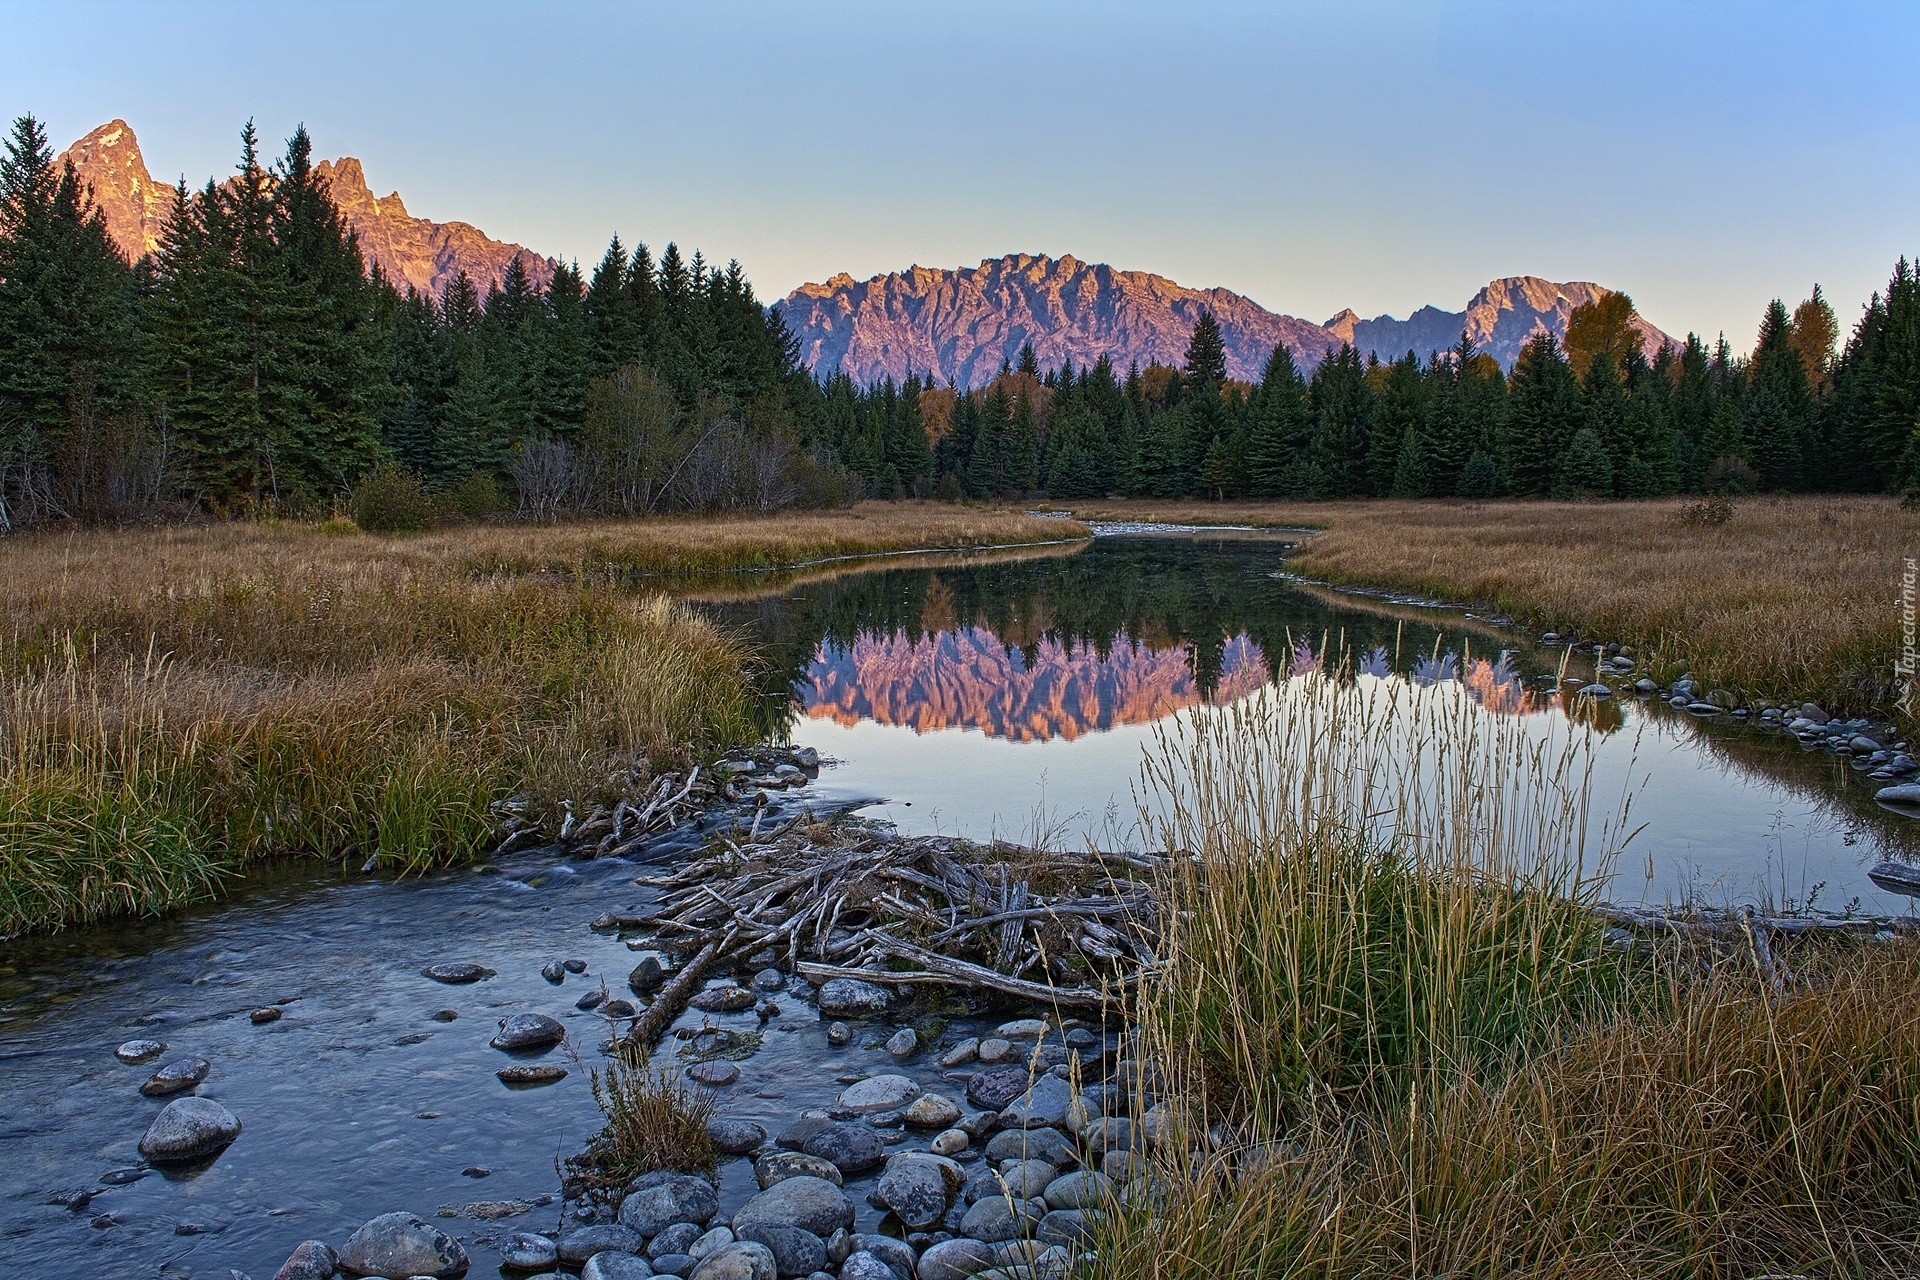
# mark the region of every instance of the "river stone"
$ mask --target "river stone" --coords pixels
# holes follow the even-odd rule
[[[532,1271],[552,1268],[558,1257],[557,1247],[551,1237],[531,1232],[515,1232],[500,1245],[500,1265],[504,1268],[525,1271]]]
[[[725,1225],[711,1227],[689,1245],[686,1252],[697,1261],[702,1260],[735,1241],[734,1233]]]
[[[877,1184],[877,1198],[911,1229],[928,1229],[941,1220],[950,1202],[949,1181],[943,1169],[931,1159],[908,1158],[891,1163]]]
[[[951,1128],[936,1134],[929,1144],[932,1153],[950,1157],[967,1150],[972,1143],[966,1132],[957,1128]]]
[[[852,1029],[844,1022],[836,1021],[829,1025],[827,1032],[827,1038],[830,1044],[836,1046],[843,1046],[851,1043],[854,1037]]]
[[[671,1225],[654,1235],[647,1245],[647,1256],[655,1260],[666,1254],[686,1254],[691,1246],[704,1232],[703,1225],[691,1222],[684,1222]]]
[[[629,988],[639,995],[650,994],[661,986],[665,978],[665,970],[658,957],[646,956],[630,972],[628,982]]]
[[[187,1057],[170,1063],[156,1071],[150,1079],[141,1086],[140,1093],[150,1097],[163,1097],[190,1089],[205,1080],[210,1071],[210,1064],[205,1058]]]
[[[618,1019],[635,1017],[639,1012],[639,1007],[632,1002],[622,998],[615,997],[605,1001],[601,1008],[601,1013],[608,1017]]]
[[[821,1013],[830,1016],[864,1016],[885,1011],[893,1002],[893,998],[884,988],[864,980],[845,978],[830,979],[820,988],[818,1004]]]
[[[561,1042],[566,1034],[564,1026],[556,1020],[544,1014],[530,1013],[519,1013],[502,1020],[499,1030],[490,1042],[492,1047],[506,1051],[521,1051],[545,1049]]]
[[[854,1206],[838,1185],[821,1178],[798,1176],[784,1179],[748,1200],[733,1216],[732,1224],[736,1230],[755,1224],[797,1227],[823,1237],[842,1227],[850,1227],[854,1219]]]
[[[776,1280],[778,1272],[774,1254],[764,1245],[749,1241],[741,1241],[727,1245],[697,1263],[688,1280]]]
[[[646,1243],[644,1236],[630,1227],[614,1223],[600,1223],[580,1226],[563,1231],[556,1242],[559,1259],[564,1264],[580,1266],[597,1253],[609,1250],[639,1254],[644,1252]]]
[[[1002,1039],[1039,1038],[1045,1035],[1049,1025],[1042,1019],[1029,1018],[1011,1021],[998,1025],[995,1034]]]
[[[718,1197],[714,1186],[703,1178],[673,1172],[654,1172],[643,1176],[632,1183],[619,1207],[618,1223],[648,1237],[656,1236],[671,1226],[681,1223],[708,1224],[718,1211]]]
[[[498,1069],[495,1074],[502,1083],[512,1087],[536,1086],[553,1083],[566,1078],[569,1069],[554,1063],[518,1064]]]
[[[962,1222],[961,1232],[970,1238],[991,1243],[1024,1237],[1034,1217],[1027,1202],[1011,1199],[1003,1194],[982,1197],[969,1208]]]
[[[339,1268],[338,1254],[327,1242],[309,1239],[296,1247],[274,1275],[273,1280],[332,1280]]]
[[[755,1162],[755,1173],[759,1186],[765,1190],[786,1179],[797,1177],[815,1177],[841,1187],[844,1180],[840,1170],[830,1162],[817,1156],[788,1151],[775,1151],[762,1156]]]
[[[167,1046],[165,1042],[147,1039],[134,1039],[123,1043],[115,1049],[115,1055],[121,1062],[131,1065],[141,1064],[157,1057],[166,1050]]]
[[[777,991],[783,989],[786,984],[786,977],[780,970],[773,968],[762,968],[753,976],[753,985],[757,988],[764,991]]]
[[[800,1146],[802,1152],[827,1160],[843,1173],[856,1173],[880,1164],[885,1156],[883,1140],[868,1126],[830,1123],[808,1137]]]
[[[1036,1238],[1043,1244],[1077,1247],[1089,1241],[1092,1234],[1092,1225],[1081,1210],[1074,1209],[1049,1211],[1042,1219],[1036,1233]]]
[[[800,1228],[767,1223],[749,1223],[740,1229],[739,1238],[744,1241],[762,1244],[772,1253],[780,1277],[806,1276],[827,1266],[826,1244],[819,1236]]]
[[[169,1103],[155,1118],[137,1146],[140,1154],[154,1164],[178,1163],[191,1161],[218,1151],[230,1144],[241,1132],[241,1124],[224,1106],[208,1098],[188,1097]]]
[[[645,1280],[656,1273],[645,1259],[634,1253],[616,1250],[605,1250],[592,1256],[582,1268],[580,1280]]]
[[[1081,1135],[1082,1140],[1091,1154],[1101,1156],[1111,1151],[1134,1149],[1139,1145],[1134,1123],[1130,1118],[1122,1116],[1098,1118],[1088,1123]]]
[[[904,1109],[903,1116],[906,1123],[917,1128],[930,1129],[944,1129],[959,1119],[962,1113],[960,1107],[950,1099],[938,1094],[923,1094]]]
[[[911,1026],[895,1032],[887,1041],[885,1047],[888,1053],[895,1058],[903,1059],[911,1056],[919,1050],[919,1038],[917,1033]]]
[[[981,1062],[989,1065],[1003,1062],[1015,1052],[1015,1047],[1007,1040],[997,1036],[981,1040],[976,1047],[976,1055]]]
[[[972,1239],[954,1239],[932,1245],[918,1260],[917,1267],[918,1280],[966,1280],[994,1264],[995,1256],[990,1244]]]
[[[995,1135],[985,1148],[986,1157],[994,1161],[1033,1160],[1044,1161],[1057,1169],[1075,1163],[1075,1154],[1071,1142],[1056,1130],[1048,1129],[1010,1129]]]
[[[696,994],[689,1002],[691,1007],[701,1012],[718,1013],[728,1013],[741,1012],[752,1008],[758,1000],[751,990],[729,983],[704,990]]]
[[[559,961],[551,961],[541,967],[540,974],[550,984],[558,985],[564,982],[567,972]]]
[[[972,1075],[967,1086],[967,1097],[976,1105],[985,1110],[998,1112],[1028,1091],[1031,1081],[1026,1068],[1018,1066],[1002,1066]]]
[[[888,1265],[900,1280],[911,1280],[915,1270],[915,1253],[912,1245],[890,1236],[870,1233],[853,1235],[850,1241],[851,1249],[849,1254],[862,1251],[872,1254]]]
[[[693,1064],[686,1071],[688,1078],[701,1085],[717,1088],[729,1085],[737,1081],[741,1073],[739,1067],[733,1062],[722,1060],[710,1060]]]
[[[1091,1171],[1077,1171],[1060,1176],[1045,1187],[1044,1198],[1051,1209],[1060,1210],[1083,1210],[1102,1208],[1116,1196],[1118,1190],[1103,1173]]]
[[[883,1260],[870,1251],[860,1250],[850,1255],[842,1265],[838,1274],[841,1280],[900,1280],[898,1273]]]
[[[378,1277],[402,1280],[418,1276],[443,1278],[463,1276],[470,1262],[460,1242],[412,1213],[396,1212],[378,1216],[359,1227],[339,1249],[339,1266],[349,1276]]]
[[[759,1124],[749,1121],[716,1117],[708,1122],[707,1128],[710,1137],[718,1149],[727,1154],[738,1155],[749,1153],[764,1145],[768,1138],[767,1130]]]
[[[941,1054],[940,1065],[945,1068],[957,1067],[975,1059],[978,1055],[980,1040],[974,1037],[968,1037]]]
[[[249,1014],[250,1022],[255,1025],[264,1025],[281,1019],[284,1015],[284,1011],[276,1006],[266,1006],[255,1010]]]
[[[495,975],[495,970],[473,963],[444,963],[431,966],[422,971],[423,975],[435,981],[454,985],[471,983]]]
[[[859,1113],[892,1111],[905,1107],[921,1095],[922,1087],[907,1077],[895,1074],[885,1074],[871,1077],[853,1084],[841,1092],[836,1103],[840,1109]]]
[[[656,1274],[686,1277],[697,1263],[686,1253],[666,1253],[650,1259]]]
[[[1007,1194],[1023,1201],[1039,1196],[1059,1175],[1056,1167],[1044,1160],[1016,1160],[1007,1162],[999,1169],[999,1179]]]
[[[1005,1128],[1035,1128],[1059,1125],[1064,1122],[1068,1106],[1075,1098],[1071,1085],[1058,1077],[1048,1075],[1035,1082],[1031,1089],[1002,1109],[999,1124]]]
[[[1920,807],[1920,784],[1912,783],[1904,783],[1880,788],[1875,793],[1875,799],[1883,804],[1904,807]]]

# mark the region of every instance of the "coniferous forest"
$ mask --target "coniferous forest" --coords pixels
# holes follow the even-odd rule
[[[778,315],[759,302],[740,268],[615,239],[590,274],[564,264],[541,290],[517,262],[486,297],[463,274],[437,299],[399,290],[366,262],[313,170],[304,129],[269,163],[249,125],[234,176],[193,192],[181,184],[161,246],[136,264],[125,261],[70,167],[56,166],[43,128],[29,116],[16,122],[0,163],[0,530],[60,520],[111,522],[190,513],[347,511],[366,528],[409,528],[443,518],[744,510],[840,503],[853,497],[1054,498],[1651,497],[1685,492],[1912,491],[1920,487],[1920,283],[1904,258],[1847,334],[1818,288],[1795,308],[1770,304],[1747,356],[1723,338],[1643,353],[1624,293],[1575,310],[1564,341],[1536,335],[1509,372],[1463,337],[1451,352],[1382,362],[1345,347],[1306,369],[1278,347],[1256,385],[1227,379],[1219,327],[1203,313],[1181,367],[1039,367],[1030,346],[982,389],[941,386],[919,375],[870,387],[806,372]]]

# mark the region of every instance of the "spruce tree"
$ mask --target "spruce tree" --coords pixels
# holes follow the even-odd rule
[[[1369,491],[1368,460],[1371,449],[1375,397],[1359,355],[1350,344],[1343,344],[1337,353],[1330,354],[1315,371],[1310,387],[1314,424],[1310,453],[1324,494],[1329,497],[1363,496]]]
[[[1766,309],[1750,369],[1750,394],[1742,425],[1748,455],[1766,489],[1789,489],[1807,487],[1814,406],[1802,357],[1793,347],[1790,320],[1783,303],[1776,298]]]
[[[1202,308],[1196,321],[1185,355],[1185,371],[1187,381],[1196,396],[1217,395],[1226,381],[1226,358],[1221,331],[1210,309]]]
[[[1509,384],[1510,399],[1501,448],[1496,456],[1508,492],[1523,495],[1542,495],[1553,489],[1564,455],[1580,425],[1580,387],[1550,334],[1541,333],[1529,340],[1517,360]]]
[[[1284,496],[1285,477],[1290,466],[1304,457],[1311,435],[1307,388],[1284,343],[1279,343],[1270,356],[1248,408],[1249,424],[1248,467],[1250,486],[1255,497],[1272,499]]]

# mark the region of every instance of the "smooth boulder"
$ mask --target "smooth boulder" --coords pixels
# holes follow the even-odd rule
[[[350,1276],[381,1277],[387,1280],[404,1280],[423,1275],[439,1280],[465,1275],[470,1261],[460,1242],[409,1211],[379,1215],[358,1228],[339,1250],[339,1268]]]
[[[566,1032],[564,1026],[555,1019],[544,1014],[530,1013],[519,1013],[502,1020],[499,1030],[490,1042],[492,1047],[508,1052],[536,1050],[548,1048],[565,1040]]]
[[[801,1144],[800,1151],[827,1160],[844,1174],[860,1172],[880,1164],[885,1158],[884,1142],[871,1127],[831,1122],[811,1135]]]
[[[951,1190],[947,1174],[933,1158],[908,1158],[892,1162],[879,1181],[875,1194],[907,1227],[918,1230],[929,1229],[940,1221],[949,1207]]]
[[[826,1243],[817,1235],[802,1228],[768,1223],[750,1223],[742,1226],[737,1234],[740,1240],[764,1245],[773,1255],[778,1273],[782,1277],[806,1276],[827,1266]]]
[[[187,1097],[170,1102],[155,1118],[138,1144],[139,1153],[154,1165],[189,1162],[222,1150],[238,1136],[242,1127],[240,1121],[220,1103],[204,1097]]]
[[[147,1097],[161,1097],[191,1089],[205,1080],[210,1071],[210,1064],[206,1059],[198,1057],[186,1057],[167,1064],[154,1073],[141,1087],[140,1092]]]
[[[1028,1091],[1033,1081],[1025,1067],[1009,1065],[974,1074],[969,1080],[966,1091],[969,1100],[984,1110],[998,1112]]]
[[[688,1280],[777,1280],[778,1270],[773,1253],[764,1245],[749,1241],[737,1241],[722,1247],[698,1262]]]
[[[732,1217],[734,1230],[757,1224],[798,1227],[822,1238],[843,1227],[850,1227],[854,1220],[854,1206],[839,1186],[820,1178],[802,1176],[784,1179],[748,1200]]]
[[[738,1155],[749,1153],[764,1145],[768,1137],[767,1130],[755,1122],[722,1118],[714,1118],[708,1122],[708,1132],[716,1147],[727,1154]]]
[[[487,967],[471,963],[446,963],[430,966],[422,971],[423,975],[435,981],[452,985],[468,984],[495,975],[495,971]]]
[[[593,1255],[582,1268],[580,1280],[646,1280],[656,1274],[653,1268],[645,1259],[634,1253],[615,1250],[605,1250]]]
[[[704,1179],[679,1173],[655,1172],[643,1176],[630,1187],[618,1210],[618,1223],[648,1237],[656,1236],[671,1226],[682,1223],[708,1224],[718,1211],[718,1197],[714,1186]]]
[[[993,1265],[997,1256],[989,1243],[971,1239],[954,1239],[932,1245],[920,1256],[917,1266],[918,1280],[966,1280]]]
[[[907,1077],[895,1074],[884,1074],[870,1077],[845,1088],[838,1097],[838,1106],[843,1110],[861,1113],[892,1111],[904,1108],[922,1095],[921,1086]]]
[[[515,1232],[500,1245],[500,1264],[503,1268],[524,1271],[550,1270],[558,1259],[557,1248],[551,1237],[532,1232]]]
[[[830,1016],[860,1016],[883,1012],[893,1004],[893,997],[883,988],[873,983],[858,979],[836,978],[830,980],[819,989],[819,1008],[821,1013]]]
[[[1060,1125],[1065,1121],[1068,1107],[1074,1100],[1074,1092],[1068,1082],[1048,1074],[1036,1081],[1030,1089],[1002,1108],[999,1123],[1004,1128],[1042,1128]]]
[[[273,1280],[332,1280],[340,1268],[338,1254],[328,1243],[318,1240],[308,1240],[296,1247],[274,1275]]]
[[[613,1223],[601,1223],[581,1226],[564,1231],[555,1242],[560,1263],[581,1266],[596,1254],[608,1250],[639,1254],[645,1252],[646,1238],[632,1228]]]
[[[774,1151],[760,1157],[755,1163],[755,1175],[761,1189],[766,1190],[787,1179],[797,1177],[816,1177],[840,1187],[844,1180],[840,1170],[829,1161],[816,1156],[794,1151]]]

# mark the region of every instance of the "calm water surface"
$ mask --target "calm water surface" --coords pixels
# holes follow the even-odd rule
[[[169,919],[0,944],[0,1271],[30,1277],[269,1276],[300,1239],[339,1241],[369,1216],[401,1208],[432,1217],[467,1241],[479,1277],[497,1273],[493,1239],[557,1226],[555,1159],[577,1150],[599,1123],[585,1074],[607,1032],[573,1000],[601,980],[618,992],[637,957],[616,937],[586,928],[599,911],[651,900],[632,880],[651,868],[621,861],[566,863],[535,852],[491,873],[448,874],[398,884],[301,868],[263,876],[226,901]],[[1547,730],[1562,713],[1547,684],[1563,655],[1459,614],[1341,597],[1281,580],[1283,539],[1196,537],[1103,539],[1074,549],[904,561],[812,581],[763,580],[706,595],[715,615],[752,630],[768,660],[761,701],[767,727],[837,759],[812,792],[825,799],[886,797],[875,811],[909,831],[1021,836],[1040,830],[1132,838],[1132,780],[1156,725],[1287,679],[1328,640],[1369,657],[1371,679],[1457,682],[1487,710]],[[1870,887],[1864,867],[1912,845],[1913,829],[1871,803],[1871,784],[1829,756],[1804,752],[1791,738],[1620,699],[1601,714],[1597,794],[1635,790],[1636,838],[1616,896],[1792,896],[1902,910]],[[153,1067],[120,1065],[112,1047],[140,1036],[213,1061],[201,1093],[226,1103],[246,1125],[240,1139],[209,1166],[184,1174],[141,1173],[135,1143],[162,1104],[136,1092]],[[835,1074],[881,1070],[884,1027],[846,1049],[831,1049],[811,1009],[790,996],[727,1101],[731,1113],[776,1125],[837,1093]],[[527,1009],[563,1018],[581,1058],[559,1085],[509,1091],[492,1076],[508,1059],[486,1045],[499,1017]],[[446,960],[478,960],[499,976],[465,988],[433,984],[419,969]],[[752,1191],[750,1167],[737,1160],[725,1168],[723,1213]],[[589,974],[552,987],[537,972],[548,960],[583,958]],[[98,1188],[82,1212],[46,1203],[54,1192]],[[254,1027],[248,1011],[284,1000],[284,1019]],[[952,1093],[929,1058],[908,1069]],[[715,1020],[752,1030],[752,1013]]]

